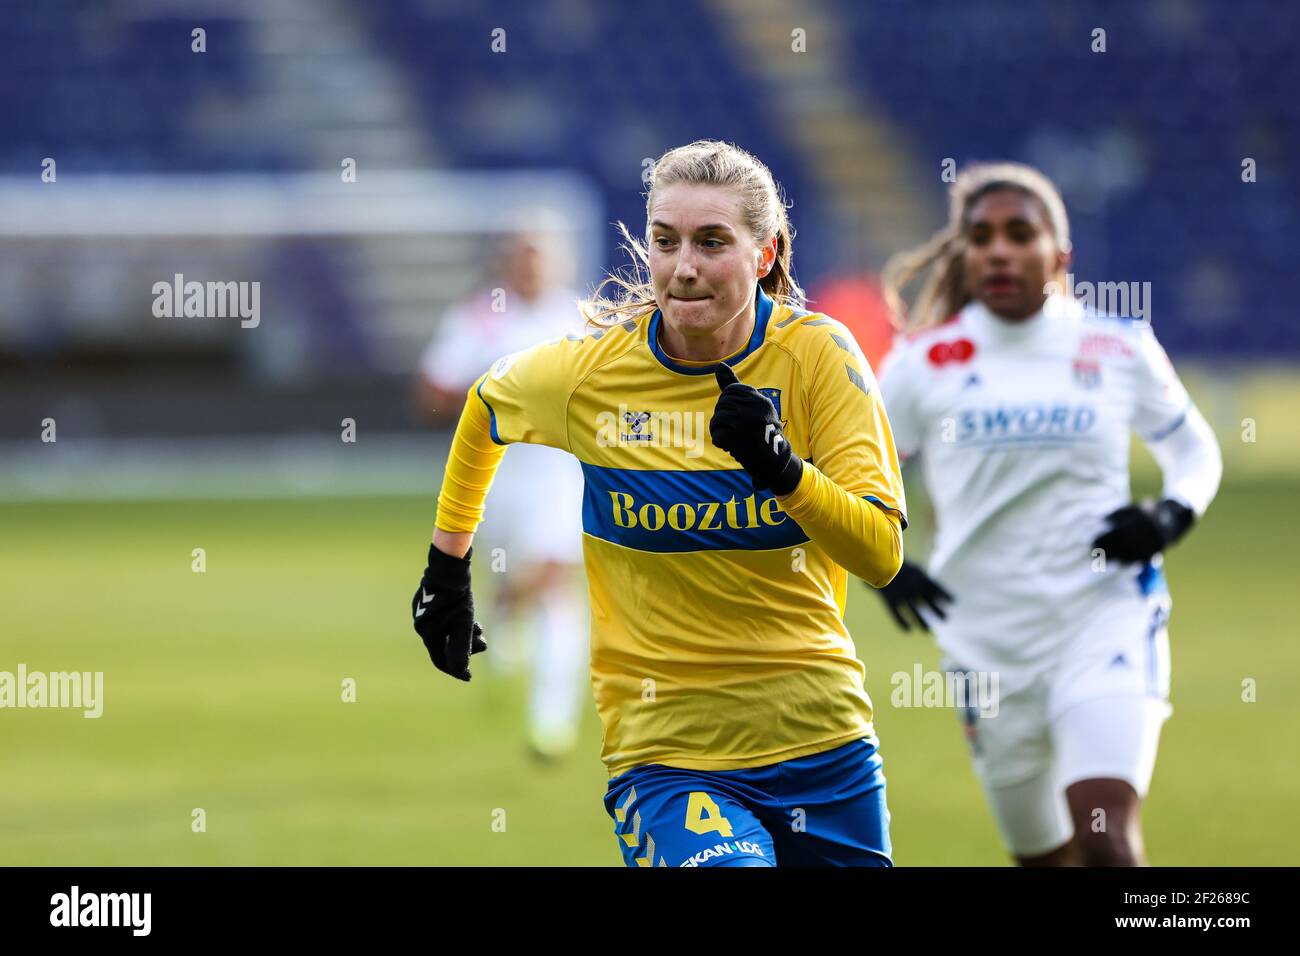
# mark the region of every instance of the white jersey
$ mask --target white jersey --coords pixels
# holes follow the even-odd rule
[[[483,552],[502,545],[525,561],[552,560],[575,564],[581,560],[581,530],[582,474],[578,463],[565,453],[545,446],[519,443],[510,446],[496,474],[485,507],[485,520],[475,540]],[[567,335],[584,331],[576,293],[567,289],[553,289],[530,303],[506,287],[499,312],[492,291],[486,291],[448,310],[420,360],[420,371],[426,380],[442,389],[463,395],[478,377],[503,356]],[[539,500],[549,502],[542,510],[532,505]]]
[[[491,291],[485,291],[448,309],[440,323],[436,334],[420,360],[420,372],[433,384],[448,391],[464,391],[498,359],[503,356],[564,335],[583,332],[576,293],[563,289],[551,290],[531,303],[508,288],[502,290],[499,312],[492,307],[498,303]]]
[[[1110,600],[1126,600],[1164,584],[1158,567],[1102,562],[1092,554],[1092,541],[1106,529],[1105,515],[1130,503],[1129,456],[1131,432],[1156,443],[1183,426],[1189,413],[1199,415],[1149,325],[1132,320],[1092,315],[1073,299],[1052,295],[1041,312],[1022,322],[1005,321],[974,302],[943,325],[897,341],[878,378],[901,458],[920,452],[926,485],[934,505],[937,529],[928,573],[954,596],[946,621],[926,616],[942,650],[967,668],[1003,672],[1003,684],[1027,680],[1055,661],[1078,621]],[[1209,500],[1191,503],[1199,514]]]

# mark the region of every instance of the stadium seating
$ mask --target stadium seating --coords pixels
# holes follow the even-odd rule
[[[940,162],[1010,157],[1037,163],[1061,183],[1074,220],[1078,280],[1151,282],[1152,316],[1171,352],[1211,355],[1300,353],[1300,330],[1287,309],[1298,293],[1289,241],[1300,221],[1300,195],[1283,169],[1300,150],[1300,67],[1289,45],[1300,32],[1300,7],[1253,0],[1226,5],[1203,0],[1154,7],[1107,0],[1088,9],[1021,4],[831,0],[831,16],[851,54],[842,65],[873,122],[892,131],[919,173],[918,207],[941,216]],[[399,149],[387,162],[489,169],[529,166],[576,168],[590,175],[604,193],[610,221],[641,222],[641,162],[668,146],[706,135],[734,140],[761,154],[797,201],[792,214],[801,235],[797,265],[805,287],[830,279],[837,236],[813,216],[841,202],[814,173],[824,146],[799,140],[768,106],[763,91],[779,75],[734,40],[721,0],[685,0],[627,8],[586,0],[498,5],[414,0],[375,0],[356,9],[346,23],[304,22],[303,31],[360,30],[355,42],[392,66],[415,106],[410,141],[428,148]],[[208,51],[200,58],[188,49],[193,20],[169,8],[112,7],[62,0],[33,4],[4,0],[0,4],[0,108],[7,119],[0,173],[30,172],[51,155],[65,168],[110,171],[320,168],[318,118],[278,113],[273,135],[240,135],[239,110],[265,96],[279,75],[267,65],[285,52],[264,41],[257,20],[203,16]],[[271,4],[258,17],[303,15],[303,5]],[[356,51],[339,57],[339,75],[364,72]],[[1241,182],[1242,158],[1258,161],[1258,182]],[[507,54],[491,52],[492,30],[506,29]],[[1092,52],[1092,30],[1106,29],[1107,52]],[[610,264],[621,261],[611,234]]]

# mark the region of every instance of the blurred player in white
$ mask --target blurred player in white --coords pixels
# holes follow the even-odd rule
[[[582,555],[581,507],[583,488],[580,467],[570,456],[543,445],[519,444],[497,472],[487,504],[479,551],[500,573],[492,576],[498,583],[496,606],[502,618],[513,618],[514,628],[496,628],[495,661],[518,660],[530,635],[533,666],[528,712],[530,748],[540,758],[558,758],[572,749],[586,692],[588,611],[576,578]],[[470,386],[497,358],[583,329],[576,292],[568,288],[569,252],[559,234],[518,232],[504,239],[496,278],[477,294],[448,310],[420,361],[419,406],[432,421],[455,426]]]
[[[1153,773],[1160,728],[1169,714],[1168,594],[1160,554],[1204,514],[1218,488],[1223,463],[1212,431],[1187,394],[1148,322],[1093,313],[1063,293],[1071,251],[1065,206],[1052,182],[1032,168],[1004,163],[970,167],[951,188],[949,224],[925,245],[891,259],[883,278],[902,331],[882,370],[880,384],[901,459],[919,454],[938,526],[928,572],[909,561],[881,595],[905,630],[910,619],[935,633],[947,671],[957,674],[970,699],[962,714],[975,766],[1006,846],[1021,865],[1144,865],[1139,812]],[[1142,438],[1163,471],[1163,499],[1147,506],[1131,503],[1129,464],[1130,432]],[[997,676],[997,701],[975,700],[980,673]],[[902,305],[901,290],[924,275],[924,283],[911,310]]]

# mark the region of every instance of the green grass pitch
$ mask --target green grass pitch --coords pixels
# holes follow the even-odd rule
[[[408,603],[420,570],[433,510],[430,498],[26,504],[0,506],[0,669],[104,671],[104,715],[96,721],[69,710],[0,710],[0,861],[7,864],[115,865],[328,864],[617,865],[620,857],[601,801],[606,776],[598,759],[599,729],[589,698],[580,748],[566,764],[536,767],[522,745],[523,682],[493,674],[479,658],[475,683],[463,685],[433,671],[409,623]],[[1292,736],[1300,723],[1300,675],[1296,667],[1296,543],[1300,535],[1295,480],[1258,478],[1226,484],[1205,522],[1171,556],[1174,717],[1167,723],[1144,823],[1153,864],[1283,864],[1297,861],[1300,772]],[[898,865],[997,865],[1005,862],[952,711],[890,708],[890,674],[938,661],[929,639],[895,631],[873,596],[851,581],[849,620],[876,704]],[[191,549],[206,549],[207,573],[191,572]],[[340,700],[345,678],[356,680],[356,703]],[[1255,702],[1241,700],[1246,678],[1258,682]],[[206,813],[206,832],[192,832],[193,809]]]

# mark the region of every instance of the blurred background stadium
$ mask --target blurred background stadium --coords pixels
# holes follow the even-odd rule
[[[0,711],[0,864],[618,864],[590,700],[579,749],[563,764],[537,766],[521,745],[522,679],[490,672],[467,688],[433,672],[410,626],[407,605],[427,544],[447,435],[423,427],[410,402],[416,360],[446,307],[482,283],[497,240],[525,219],[569,246],[581,287],[622,261],[611,222],[643,228],[642,172],[663,150],[704,136],[735,141],[766,160],[792,200],[797,275],[817,308],[851,324],[871,357],[888,346],[875,275],[888,255],[925,237],[944,219],[944,163],[1008,157],[1037,164],[1060,184],[1073,218],[1077,280],[1150,283],[1150,319],[1220,437],[1227,463],[1223,489],[1200,529],[1170,555],[1175,716],[1167,726],[1144,823],[1155,864],[1296,863],[1300,772],[1284,734],[1300,722],[1296,642],[1300,466],[1296,155],[1300,155],[1300,6],[1254,0],[1024,4],[834,0],[696,0],[627,4],[579,0],[480,3],[469,0],[99,0],[1,1],[0,29],[0,669],[104,671],[106,712]],[[896,632],[870,594],[854,584],[848,615],[879,715],[899,864],[1000,864],[1005,862],[950,711],[890,707],[890,674],[938,661],[930,642]],[[152,287],[176,276],[261,283],[261,320],[156,317]],[[1159,487],[1151,462],[1139,452],[1135,492]],[[927,528],[920,500],[908,551],[924,554]],[[357,702],[340,702],[343,679],[356,680]],[[192,549],[206,550],[207,572],[191,572]],[[206,810],[207,832],[192,832],[192,809]],[[356,442],[340,441],[344,418],[355,421]]]

